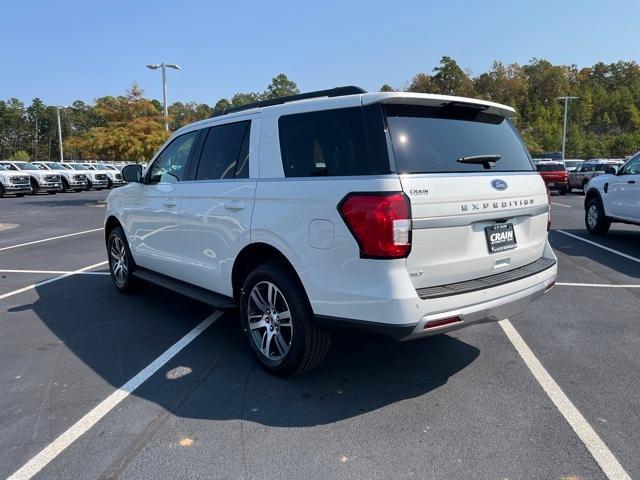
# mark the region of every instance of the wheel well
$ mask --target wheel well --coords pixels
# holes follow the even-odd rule
[[[584,204],[585,208],[586,208],[588,204],[591,200],[595,198],[601,201],[601,198],[597,190],[592,189],[587,192],[585,196]]]
[[[248,275],[260,264],[270,261],[277,261],[290,271],[297,281],[302,285],[301,281],[293,266],[285,256],[277,249],[270,245],[262,243],[256,243],[246,246],[238,255],[234,263],[232,271],[232,284],[234,301],[239,302],[241,289]]]
[[[66,178],[64,177],[61,178],[62,183],[64,183],[68,188],[69,184]]]
[[[112,230],[117,227],[121,227],[121,225],[118,219],[114,216],[110,216],[107,220],[105,224],[105,241],[108,240],[109,235]]]

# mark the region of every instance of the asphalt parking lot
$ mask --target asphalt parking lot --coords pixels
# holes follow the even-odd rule
[[[589,237],[584,228],[581,195],[553,196],[551,242],[559,259],[558,285],[523,314],[500,323],[482,324],[445,335],[403,344],[353,333],[335,337],[328,357],[318,370],[294,379],[277,379],[263,372],[251,356],[234,313],[220,314],[195,302],[151,286],[135,297],[116,293],[107,274],[102,225],[106,192],[85,193],[0,199],[0,426],[0,477],[45,478],[395,478],[590,479],[640,477],[640,229],[616,224],[605,238]]]

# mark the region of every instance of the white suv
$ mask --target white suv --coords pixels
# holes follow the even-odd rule
[[[588,231],[595,235],[603,235],[607,233],[612,222],[619,222],[640,225],[640,151],[619,169],[612,165],[607,167],[604,174],[596,177],[589,181],[585,197],[585,224]]]
[[[130,291],[141,278],[208,302],[220,308],[239,306],[242,325],[257,360],[274,374],[291,375],[315,367],[326,355],[332,330],[342,327],[363,329],[406,340],[444,332],[478,322],[502,319],[519,313],[555,283],[557,261],[547,240],[549,220],[548,193],[511,121],[512,108],[494,103],[458,97],[405,93],[367,93],[356,87],[342,87],[239,107],[178,130],[156,154],[143,176],[140,165],[125,166],[123,176],[130,184],[109,194],[105,230],[112,281],[121,291]]]

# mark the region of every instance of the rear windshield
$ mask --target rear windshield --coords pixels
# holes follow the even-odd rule
[[[536,167],[537,171],[565,171],[565,167],[564,164],[537,164]]]
[[[398,173],[492,172],[521,171],[534,171],[526,148],[509,120],[503,117],[483,112],[481,108],[464,104],[451,103],[443,107],[436,107],[405,105],[385,105],[385,114],[391,137]],[[478,158],[476,163],[466,163],[464,159],[478,157],[495,158],[499,155],[499,160],[488,162]]]

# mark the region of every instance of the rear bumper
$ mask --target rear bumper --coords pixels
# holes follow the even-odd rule
[[[328,302],[317,301],[312,294],[310,298],[319,327],[327,329],[347,328],[382,334],[401,341],[419,338],[458,329],[473,324],[500,320],[522,313],[531,302],[541,296],[554,285],[557,273],[557,265],[555,256],[547,242],[543,257],[548,260],[549,267],[525,277],[497,285],[457,294],[446,295],[435,298],[420,298],[415,289],[407,278],[408,285],[403,285],[401,276],[395,277],[391,274],[391,280],[387,286],[378,280],[378,290],[368,290],[368,298],[362,298],[362,289],[358,298],[352,290],[350,300],[347,286],[339,292],[342,298]],[[454,318],[460,321],[440,325],[441,321]],[[334,298],[339,293],[334,289]]]

